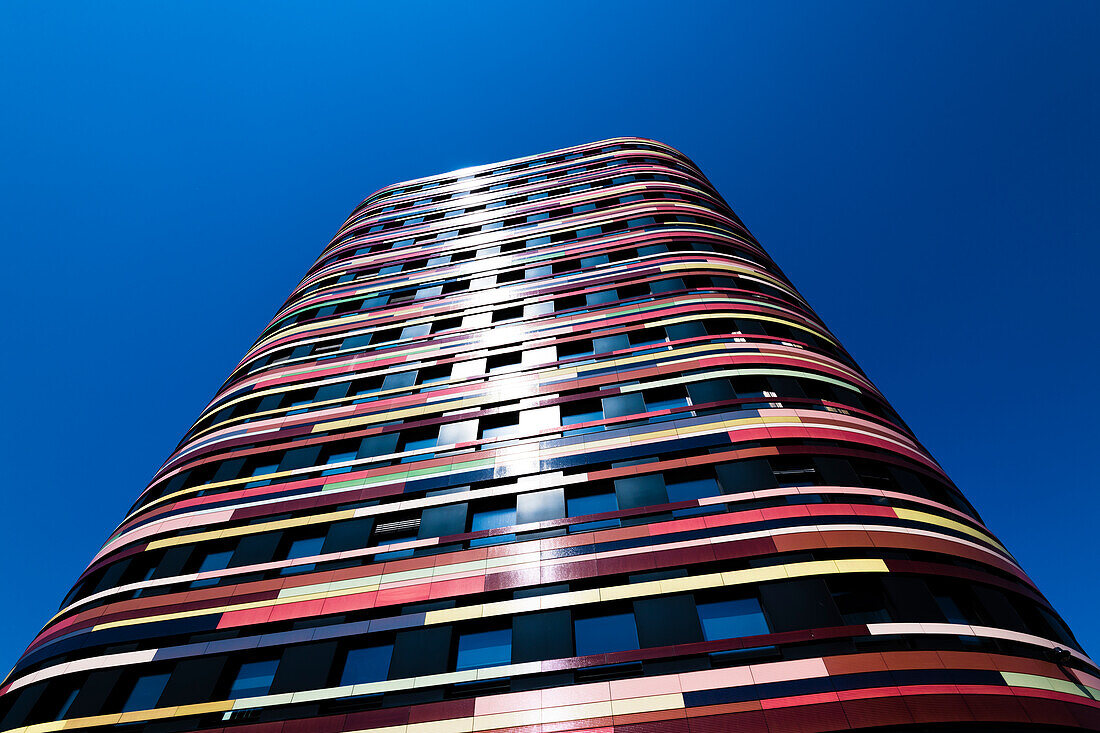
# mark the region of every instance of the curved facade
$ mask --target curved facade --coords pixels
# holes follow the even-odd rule
[[[1100,729],[1100,673],[1022,569],[692,162],[667,145],[626,137],[398,184],[373,194],[354,211],[76,583],[0,687],[0,729],[298,732],[645,731],[1019,730]]]

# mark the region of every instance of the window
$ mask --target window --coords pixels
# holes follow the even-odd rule
[[[959,601],[956,596],[944,592],[935,594],[934,598],[937,605],[949,623],[964,624],[969,624],[972,620],[967,614],[962,611]]]
[[[560,344],[557,347],[557,354],[559,359],[566,359],[579,356],[587,356],[594,355],[594,346],[592,341],[588,339],[583,339]],[[563,310],[559,300],[555,305],[555,310]],[[581,306],[585,303],[582,297]]]
[[[340,685],[347,685],[381,681],[387,679],[393,648],[392,644],[378,646],[364,647],[349,650],[346,656],[341,676]]]
[[[138,678],[122,706],[121,712],[128,712],[155,708],[158,700],[163,692],[170,675],[166,673],[151,675],[144,675]]]
[[[292,541],[287,551],[286,559],[291,560],[321,554],[325,539],[323,535],[315,537],[299,538]],[[315,565],[311,563],[284,568],[280,571],[282,575],[312,571]]]
[[[892,617],[886,606],[884,595],[879,585],[867,586],[851,584],[843,580],[830,580],[833,599],[843,619],[845,624],[861,624],[892,621]]]
[[[692,478],[666,484],[669,501],[678,502],[720,495],[720,491],[716,480],[708,477]]]
[[[635,649],[639,648],[636,624],[633,612],[577,618],[574,623],[574,630],[576,645],[576,654],[580,656]]]
[[[518,320],[523,318],[523,306],[519,305],[498,310],[493,313],[492,322],[495,323]],[[522,277],[522,271],[517,271],[520,276],[520,280]],[[500,282],[498,278],[498,283]]]
[[[342,463],[352,461],[356,459],[357,455],[356,451],[348,451],[346,452],[334,453],[326,459],[326,465]],[[323,476],[345,473],[352,470],[352,466],[342,466],[344,467],[331,468],[323,470],[321,474]]]
[[[804,487],[818,485],[818,475],[815,467],[809,463],[809,459],[798,457],[778,457],[770,459],[775,479],[779,487]]]
[[[457,667],[457,671],[492,666],[509,664],[511,660],[511,649],[512,641],[510,628],[485,631],[463,634],[459,637]]]
[[[516,511],[514,507],[500,507],[489,509],[484,509],[474,512],[471,522],[471,528],[473,532],[507,527],[516,524]]]
[[[67,715],[68,711],[81,689],[79,684],[70,690],[65,697],[61,700],[61,704],[51,716],[53,720],[58,721],[64,719]]]
[[[426,385],[447,380],[451,372],[451,364],[446,364],[430,367],[420,370],[420,384]]]
[[[698,604],[697,608],[705,639],[709,641],[747,636],[768,634],[770,631],[759,602],[755,597]]]
[[[271,464],[257,467],[251,473],[252,476],[259,476],[274,473],[278,470],[278,463]],[[262,486],[270,484],[270,480],[262,480],[249,482],[244,486],[247,488]],[[309,404],[309,400],[307,400],[297,404]]]
[[[491,373],[497,371],[521,364],[522,358],[522,351],[514,351],[508,353],[498,354],[488,357],[486,364],[487,371]]]
[[[196,571],[198,573],[203,573],[226,569],[233,553],[231,549],[222,551],[210,551],[205,554]],[[196,580],[191,583],[191,587],[195,588],[218,584],[218,577]]]
[[[618,503],[615,495],[610,489],[597,492],[588,491],[584,493],[567,497],[566,502],[567,516],[572,517],[618,511]],[[579,532],[611,527],[620,527],[620,519],[605,519],[571,525],[569,529],[570,532]]]
[[[509,527],[516,524],[516,506],[498,506],[484,509],[474,512],[471,518],[471,531],[474,532]],[[509,533],[471,539],[469,543],[470,548],[512,542],[515,538],[515,534]]]
[[[431,333],[438,333],[447,330],[460,327],[462,319],[460,318],[449,318],[436,321],[433,325]]]
[[[450,294],[469,289],[470,285],[470,280],[453,280],[444,283],[441,293],[444,294]]]
[[[484,439],[492,439],[508,437],[515,433],[518,427],[519,421],[519,415],[515,412],[510,413],[493,415],[482,419],[479,438]]]
[[[403,434],[397,452],[412,452],[430,449],[437,445],[438,437],[438,427],[414,429]],[[421,453],[403,457],[400,462],[404,463],[428,459],[435,455],[430,453]]]
[[[676,385],[674,386],[661,387],[643,391],[645,406],[647,411],[651,412],[688,406],[688,401],[683,386]]]
[[[269,691],[279,663],[278,659],[266,660],[242,663],[238,669],[229,692],[229,699],[266,695]]]
[[[601,420],[604,416],[602,405],[598,400],[590,399],[568,403],[561,406],[561,423],[563,427]],[[603,430],[603,426],[591,426],[589,427],[563,431],[564,435],[575,435],[595,432]]]

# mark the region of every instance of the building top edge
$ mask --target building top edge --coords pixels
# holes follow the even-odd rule
[[[364,204],[390,190],[428,182],[439,178],[460,175],[475,175],[489,168],[514,165],[547,156],[581,151],[595,147],[625,143],[640,143],[660,146],[680,156],[688,158],[683,152],[673,146],[656,139],[637,136],[622,136],[602,139],[513,158],[474,165],[411,179],[397,181],[377,189],[358,202],[352,212],[359,210]]]

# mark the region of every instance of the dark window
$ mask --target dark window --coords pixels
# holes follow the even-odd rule
[[[487,358],[486,365],[487,372],[492,372],[521,364],[522,358],[522,353],[518,351],[494,355]]]
[[[602,398],[603,415],[607,418],[616,418],[643,413],[647,410],[641,392],[634,392]]]
[[[705,639],[710,641],[766,634],[770,632],[762,610],[759,601],[755,597],[699,603],[697,608]]]
[[[327,553],[341,552],[354,549],[358,549],[368,546],[373,526],[373,517],[364,517],[332,523],[329,526],[322,552]]]
[[[202,557],[195,572],[200,573],[211,572],[226,569],[233,555],[233,550],[224,549],[222,550],[209,550]],[[191,586],[195,588],[218,584],[218,577],[212,577],[192,581]]]
[[[590,357],[594,352],[592,345],[592,341],[585,339],[563,343],[558,343],[558,359],[568,359],[572,357]]]
[[[287,547],[285,559],[290,560],[320,555],[325,541],[325,536],[300,537],[290,540]],[[311,571],[314,567],[314,563],[297,565],[281,569],[281,574],[287,574]]]
[[[693,404],[698,404],[731,400],[737,397],[728,379],[712,379],[686,384],[687,390]]]
[[[245,662],[240,665],[234,677],[229,690],[229,698],[233,699],[266,695],[269,691],[279,664],[278,658],[258,661]]]
[[[702,633],[693,597],[689,595],[678,595],[634,600],[634,617],[637,623],[638,640],[641,646],[647,647],[669,646],[697,642],[703,640]]]
[[[665,504],[669,502],[663,479],[660,475],[651,474],[614,480],[615,492],[620,509],[631,509],[645,506]]]
[[[728,494],[733,494],[777,487],[776,479],[769,463],[764,459],[751,459],[718,465],[716,470],[723,493]]]
[[[484,439],[491,439],[509,437],[517,432],[519,424],[519,416],[517,412],[511,412],[488,416],[481,419],[480,425],[479,438]]]
[[[430,507],[423,510],[418,531],[418,538],[437,537],[460,534],[465,531],[467,515],[467,504],[462,503]]]
[[[355,648],[348,651],[346,655],[340,680],[340,686],[387,680],[393,648],[392,644]]]
[[[166,672],[161,674],[143,675],[136,679],[121,708],[121,712],[128,712],[155,708],[160,697],[169,679],[170,674]]]
[[[512,617],[512,660],[517,663],[548,659],[565,658],[574,656],[570,610],[555,610]]]
[[[484,631],[472,632],[460,635],[458,643],[457,664],[457,670],[462,670],[509,664],[511,660],[512,628],[503,628]]]
[[[829,580],[833,600],[845,624],[861,624],[892,621],[891,615],[886,606],[886,601],[880,586],[864,576],[850,579],[834,578]]]
[[[449,667],[452,630],[450,626],[438,626],[415,629],[399,632],[396,636],[390,663],[389,679],[400,679],[448,672]]]
[[[383,379],[382,388],[383,391],[393,389],[405,388],[414,385],[416,381],[417,370],[389,374]]]
[[[516,524],[516,508],[507,506],[500,506],[481,509],[474,512],[471,519],[471,531],[475,532],[479,531],[509,527]]]
[[[832,627],[844,625],[824,581],[819,578],[806,579],[760,585],[759,589],[760,597],[774,631],[779,632]]]
[[[639,648],[637,629],[633,613],[625,612],[621,613],[575,618],[574,627],[576,653],[580,656],[635,649]]]
[[[569,517],[617,511],[619,509],[615,493],[608,489],[603,490],[583,490],[579,493],[570,496],[567,501],[567,512]]]
[[[674,480],[670,479],[666,482],[666,486],[669,502],[680,502],[712,496],[717,496],[720,492],[717,482],[714,478],[707,476],[695,476],[685,475]]]

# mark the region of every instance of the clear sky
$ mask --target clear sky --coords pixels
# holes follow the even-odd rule
[[[1098,477],[1096,284],[1100,255],[1100,2],[650,3],[453,3],[5,2],[0,8],[0,240],[3,251],[2,464],[0,662],[5,671],[54,610],[77,575],[355,204],[388,183],[623,134],[652,137],[678,147],[698,163],[1058,608],[1090,653],[1100,654],[1095,553],[1100,491]]]

